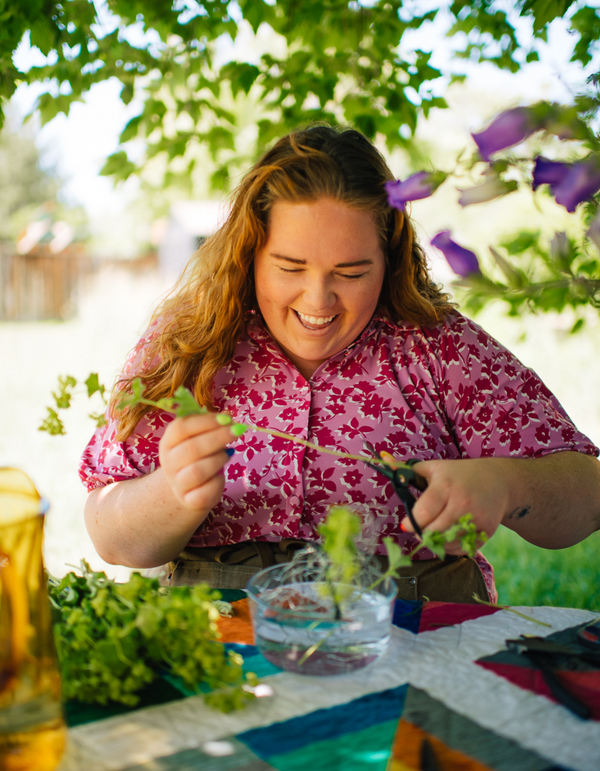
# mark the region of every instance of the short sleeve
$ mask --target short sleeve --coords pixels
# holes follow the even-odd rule
[[[533,458],[561,451],[575,451],[597,456],[600,450],[582,433],[576,428],[559,402],[533,370],[526,367],[509,351],[471,320],[457,314],[450,317],[447,322],[427,335],[433,356],[433,365],[441,400],[462,457],[484,457],[489,456]]]
[[[159,442],[167,425],[174,417],[168,413],[156,411],[146,414],[139,422],[133,434],[125,441],[118,441],[116,437],[118,430],[118,421],[107,415],[107,423],[95,431],[84,451],[79,466],[80,479],[89,491],[115,482],[127,480],[151,473],[159,466],[158,454]],[[144,355],[148,342],[158,330],[154,324],[140,340],[129,356],[123,370],[123,375],[134,375],[143,369]]]

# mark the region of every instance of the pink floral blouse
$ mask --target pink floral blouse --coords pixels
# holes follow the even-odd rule
[[[361,455],[365,441],[402,459],[452,459],[491,456],[530,458],[570,449],[597,456],[599,451],[574,425],[542,381],[476,324],[457,313],[435,328],[420,328],[375,317],[355,342],[320,366],[307,382],[277,346],[259,317],[252,317],[231,361],[217,375],[214,391],[216,408],[230,413],[237,422],[276,429],[326,447]],[[224,497],[193,535],[190,546],[218,546],[253,539],[272,541],[291,538],[319,541],[317,527],[333,504],[346,504],[362,515],[365,526],[365,546],[383,554],[382,537],[391,535],[407,553],[418,544],[413,535],[399,531],[405,512],[390,483],[362,462],[327,455],[280,438],[249,430],[232,444],[236,452],[225,468]],[[127,442],[115,441],[115,421],[96,430],[83,455],[79,473],[88,490],[150,473],[158,466],[158,443],[172,415],[156,411],[143,418]],[[492,568],[480,553],[477,558],[492,598],[496,598]],[[142,339],[128,361],[127,370],[134,371],[148,337]],[[429,560],[434,555],[423,549],[416,558]]]

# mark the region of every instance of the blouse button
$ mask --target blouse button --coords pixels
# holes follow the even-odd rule
[[[292,496],[288,499],[291,507],[294,508],[298,507],[300,503],[300,498],[296,496]]]

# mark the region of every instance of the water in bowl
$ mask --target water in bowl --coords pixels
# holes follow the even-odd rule
[[[393,599],[377,591],[359,590],[348,587],[349,592],[342,605],[341,618],[337,619],[335,608],[323,582],[298,582],[263,590],[257,598],[250,593],[256,644],[263,656],[277,666],[288,671],[309,675],[332,675],[348,673],[363,668],[379,659],[386,650],[390,637]]]

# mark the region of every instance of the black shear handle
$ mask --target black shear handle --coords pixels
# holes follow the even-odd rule
[[[416,499],[408,488],[407,484],[403,482],[398,482],[394,478],[392,482],[396,493],[403,503],[405,507],[409,520],[417,536],[422,538],[422,531],[415,519],[412,510]]]
[[[381,465],[365,460],[366,465],[372,468],[380,474],[390,480],[396,493],[404,505],[410,522],[417,536],[422,537],[422,531],[415,519],[412,510],[416,500],[409,488],[409,485],[421,491],[427,489],[427,483],[426,479],[412,470],[412,466],[420,461],[417,459],[410,459],[400,467],[394,468],[389,465]]]

